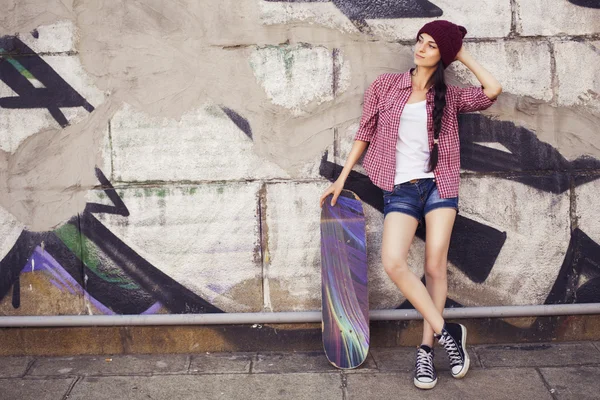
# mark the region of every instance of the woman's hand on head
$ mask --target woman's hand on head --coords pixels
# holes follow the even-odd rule
[[[465,49],[464,44],[463,44],[457,54],[455,58],[455,60],[461,61],[462,63],[462,57],[466,54],[467,50]]]
[[[333,206],[335,205],[340,194],[343,189],[344,185],[344,181],[337,180],[331,184],[323,193],[320,198],[320,207],[322,207],[327,197],[331,194],[333,194],[332,200],[331,201],[331,205]]]

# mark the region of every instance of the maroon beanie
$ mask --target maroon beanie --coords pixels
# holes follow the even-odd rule
[[[434,20],[434,21],[427,23],[421,28],[417,34],[417,41],[419,35],[422,33],[426,33],[432,36],[438,47],[441,55],[442,63],[445,69],[449,64],[453,62],[462,45],[462,40],[467,32],[465,27],[455,24],[446,20]]]

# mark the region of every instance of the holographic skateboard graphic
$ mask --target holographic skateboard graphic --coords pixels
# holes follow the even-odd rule
[[[338,198],[335,206],[331,206],[332,195],[327,197],[321,210],[321,261],[322,283],[322,334],[324,350],[329,362],[337,368],[346,369],[356,368],[362,364],[366,358],[369,350],[369,317],[365,220],[362,204],[357,195],[348,190],[343,190]]]

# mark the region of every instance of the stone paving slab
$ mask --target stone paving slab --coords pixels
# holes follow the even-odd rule
[[[575,399],[579,400],[596,399],[600,398],[600,368],[596,366],[578,366],[580,367],[540,368],[541,373],[553,392],[556,399]]]
[[[503,345],[474,346],[482,364],[484,367],[541,366],[558,366],[600,363],[600,352],[591,342],[585,342],[581,343],[551,343],[529,344]]]
[[[403,372],[368,374],[355,374],[347,376],[347,399],[377,399],[412,400],[420,398],[447,400],[452,399],[494,400],[519,399],[525,398],[529,400],[540,399],[553,399],[536,370],[532,368],[516,368],[514,369],[502,369],[486,370],[482,369],[470,371],[464,379],[454,379],[447,373],[439,374],[438,382],[435,388],[425,391],[414,387],[412,373]]]
[[[277,399],[333,399],[342,399],[341,378],[340,374],[320,373],[321,374],[299,373],[297,374],[248,374],[214,375],[158,376],[146,377],[139,376],[121,377],[86,377],[76,384],[70,394],[69,400],[115,399],[140,400],[160,400],[235,399],[254,400]]]
[[[416,347],[398,347],[396,348],[372,348],[371,353],[380,371],[400,371],[409,372],[413,371],[416,358]],[[434,362],[435,366],[438,371],[449,371],[449,361],[445,350],[441,347],[434,347]],[[481,368],[477,355],[473,349],[468,346],[467,351],[471,360],[470,369],[476,369]]]
[[[378,367],[374,358],[370,350],[366,359],[362,365],[356,368],[343,370],[345,374],[360,373],[372,373],[378,371]],[[338,371],[343,371],[340,369],[338,369],[332,366],[334,368]]]
[[[207,353],[193,356],[192,357],[190,368],[190,373],[212,373],[216,374],[231,373],[249,373],[252,361],[257,355],[254,353]]]
[[[293,372],[340,372],[340,370],[330,364],[325,355],[322,351],[314,351],[312,352],[262,352],[257,355],[257,358],[253,365],[252,371],[256,373]],[[363,365],[351,371],[356,372],[368,370],[376,370],[376,366],[371,356],[369,356]]]
[[[34,359],[30,357],[0,357],[0,378],[15,377],[19,377],[24,375],[30,362]]]
[[[37,358],[28,375],[37,376],[112,375],[141,375],[175,373],[187,373],[188,365],[188,355],[120,355],[118,356],[84,356],[56,358]]]
[[[17,379],[0,379],[0,398],[8,400],[62,400],[73,382],[75,378],[49,379]]]

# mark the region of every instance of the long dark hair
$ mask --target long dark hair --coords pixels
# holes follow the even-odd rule
[[[435,95],[434,100],[434,106],[432,118],[433,118],[434,134],[434,145],[430,155],[428,172],[434,171],[438,162],[438,142],[442,124],[442,119],[446,103],[446,89],[447,89],[444,76],[444,68],[441,60],[440,60],[435,71],[430,79],[433,83]]]

